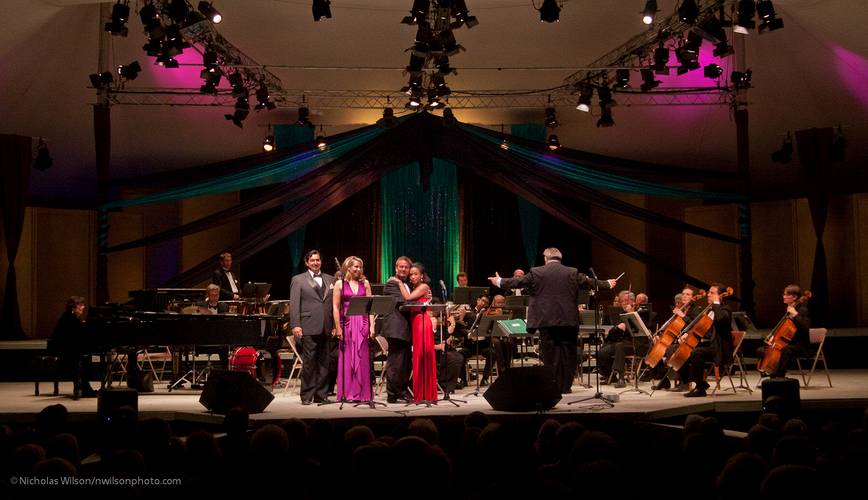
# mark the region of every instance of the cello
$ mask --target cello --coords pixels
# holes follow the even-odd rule
[[[673,354],[667,359],[666,364],[674,370],[679,370],[687,361],[695,348],[701,341],[713,325],[714,321],[708,314],[711,310],[713,304],[709,303],[695,320],[688,326],[685,340],[679,342],[679,346]],[[727,297],[733,293],[733,289],[729,286],[726,291],[719,294],[720,299]]]
[[[661,361],[668,349],[679,337],[686,324],[684,318],[673,312],[673,314],[659,330],[655,336],[655,341],[646,356],[644,362],[648,367],[653,368]],[[705,290],[700,290],[691,300],[691,301],[676,308],[682,312],[694,303],[700,298],[705,297]]]
[[[762,359],[757,363],[757,369],[762,373],[767,374],[774,373],[779,364],[781,356],[781,350],[787,346],[793,339],[797,330],[797,326],[786,313],[765,340],[767,346],[764,350]],[[796,304],[803,304],[813,296],[810,291],[806,290],[798,300]]]

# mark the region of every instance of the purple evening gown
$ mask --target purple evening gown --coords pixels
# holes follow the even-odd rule
[[[346,316],[351,296],[366,296],[366,289],[364,283],[359,282],[358,291],[354,294],[349,282],[345,280],[342,285],[341,296],[341,321],[343,333],[343,337],[339,345],[339,352],[337,382],[337,396],[339,400],[367,401],[371,400],[371,392],[369,340],[369,319],[368,315],[356,316]]]

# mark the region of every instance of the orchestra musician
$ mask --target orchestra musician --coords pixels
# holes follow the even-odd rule
[[[433,311],[429,311],[429,316],[433,326],[433,331],[436,342],[434,346],[436,357],[437,380],[447,393],[451,393],[460,388],[460,384],[462,369],[465,365],[465,360],[464,356],[453,348],[447,340],[454,334],[456,324],[454,320],[455,316],[447,316],[446,323],[441,333],[439,322],[439,316]],[[438,299],[433,299],[431,303],[439,303]],[[444,363],[444,353],[446,357]]]
[[[625,323],[620,320],[620,313],[626,313],[634,311],[636,295],[626,289],[617,294],[619,307],[610,311],[609,324],[614,324],[607,333],[602,346],[598,354],[598,370],[603,384],[607,384],[611,379],[614,383],[614,387],[619,388],[625,387],[624,372],[626,361],[626,355],[635,353],[631,334]]]
[[[544,365],[552,368],[554,373],[554,381],[560,393],[570,393],[573,379],[578,365],[577,334],[580,319],[578,311],[578,288],[591,288],[612,289],[616,283],[616,279],[600,280],[586,276],[575,268],[561,265],[562,253],[556,248],[548,248],[543,251],[544,265],[533,268],[520,279],[502,278],[497,274],[489,279],[494,286],[507,289],[518,288],[525,289],[530,297],[527,318],[527,327],[531,330],[538,330],[540,334],[540,354]]]
[[[483,356],[485,360],[483,369],[482,378],[479,384],[480,388],[488,385],[492,367],[493,353],[490,341],[488,337],[478,338],[467,334],[471,332],[465,330],[475,323],[478,324],[478,316],[486,313],[489,308],[489,297],[485,295],[481,295],[477,298],[475,307],[464,315],[463,322],[464,323],[463,334],[465,336],[464,347],[458,351],[464,356],[465,360],[477,354]],[[463,335],[460,332],[455,335]],[[465,376],[464,380],[468,380]]]
[[[231,273],[232,255],[228,252],[220,253],[220,266],[212,275],[211,282],[219,286],[220,290],[220,300],[238,300],[240,296],[239,280]]]
[[[456,278],[457,286],[460,287],[466,287],[468,286],[469,278],[467,273],[463,271],[461,271],[457,273]]]
[[[685,286],[681,293],[675,295],[675,306],[672,312],[684,320],[685,325],[690,324],[701,312],[703,307],[694,301],[695,292],[692,288]],[[654,386],[654,390],[663,390],[671,388],[671,383],[668,377],[668,368],[665,363],[660,362],[654,368],[650,370],[650,375],[652,379],[660,381]],[[676,382],[675,392],[685,392],[689,390],[688,382],[689,368],[686,363],[681,369],[675,372]],[[678,344],[674,342],[667,350],[666,355],[667,359],[677,348]]]
[[[772,373],[766,374],[771,377],[785,377],[789,363],[795,357],[808,356],[808,348],[810,343],[809,330],[811,326],[811,321],[807,305],[799,301],[802,291],[798,284],[790,284],[785,287],[782,297],[783,303],[786,307],[786,315],[796,325],[796,331],[793,337],[786,346],[781,349],[780,358],[776,370]],[[767,345],[757,349],[757,359],[763,359]]]
[[[228,305],[224,302],[220,302],[220,295],[221,291],[219,286],[213,283],[208,285],[205,300],[196,303],[195,305],[201,308],[209,310],[212,314],[224,314],[228,312]]]
[[[705,378],[705,364],[710,361],[715,367],[723,367],[725,362],[731,359],[733,350],[731,322],[731,312],[728,305],[722,303],[721,294],[727,287],[719,283],[711,283],[707,295],[709,305],[712,309],[707,313],[713,321],[711,328],[702,338],[699,345],[694,349],[688,361],[689,367],[689,380],[695,384],[694,388],[683,396],[688,397],[701,397],[706,396],[706,390],[710,387]],[[682,338],[686,337],[685,333]]]
[[[492,356],[500,374],[504,373],[511,365],[515,348],[513,340],[509,338],[491,337],[491,346]],[[497,294],[492,298],[491,307],[486,311],[486,315],[501,315],[505,314],[503,309],[506,305],[506,300],[505,296]],[[525,275],[522,271],[521,276]]]

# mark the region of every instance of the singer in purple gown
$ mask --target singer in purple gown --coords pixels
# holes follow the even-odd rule
[[[341,267],[342,279],[336,280],[333,297],[333,312],[336,328],[336,336],[340,339],[339,348],[337,383],[337,396],[338,400],[361,401],[370,401],[372,396],[369,340],[374,334],[374,318],[370,316],[347,316],[351,296],[371,296],[370,284],[363,274],[363,262],[359,257],[351,256],[345,259]]]

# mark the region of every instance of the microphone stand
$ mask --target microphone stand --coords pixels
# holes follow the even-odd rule
[[[567,403],[568,406],[574,404],[591,400],[598,399],[608,408],[615,407],[614,402],[611,398],[604,396],[600,390],[600,382],[599,365],[597,365],[596,374],[596,391],[594,395],[589,397],[583,398]],[[591,267],[591,276],[594,280],[594,286],[590,289],[589,294],[594,307],[594,332],[596,333],[600,328],[600,323],[598,302],[597,295],[599,289],[597,276]],[[599,350],[599,342],[595,342],[595,359],[598,360]]]

